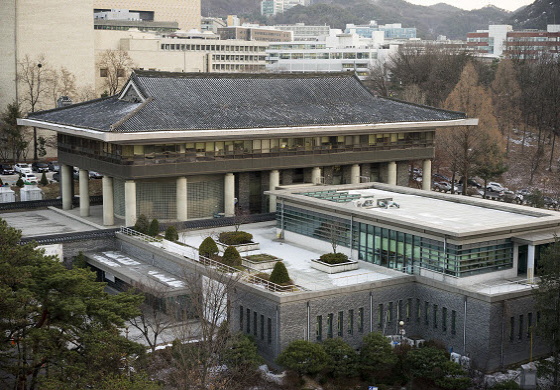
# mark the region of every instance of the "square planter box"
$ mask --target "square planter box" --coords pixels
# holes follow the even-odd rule
[[[227,245],[222,243],[218,241],[219,242],[215,242],[222,252],[229,246],[232,246],[236,248],[239,253],[244,252],[258,250],[260,249],[259,243],[252,242],[244,244],[234,245]]]
[[[331,274],[343,272],[358,269],[359,265],[358,261],[349,261],[344,263],[338,264],[333,265],[325,263],[315,259],[311,259],[311,267],[320,271]]]
[[[242,265],[256,270],[263,270],[270,269],[274,268],[275,264],[283,259],[267,254],[262,254],[270,259],[254,261],[247,257],[242,258]],[[258,254],[254,256],[259,256]]]

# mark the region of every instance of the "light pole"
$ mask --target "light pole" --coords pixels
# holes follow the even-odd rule
[[[399,321],[399,325],[400,329],[399,331],[400,335],[400,344],[402,347],[403,339],[405,334],[404,325],[404,321],[400,320],[402,321]]]

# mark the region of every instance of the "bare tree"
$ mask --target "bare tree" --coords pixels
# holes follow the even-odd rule
[[[109,49],[101,54],[97,66],[101,76],[104,80],[103,85],[109,95],[111,96],[117,93],[127,79],[134,64],[127,52],[122,50],[113,50]]]
[[[185,270],[185,277],[189,299],[189,309],[192,315],[200,321],[195,329],[191,324],[187,323],[175,328],[176,338],[172,352],[175,369],[171,375],[171,379],[175,386],[182,389],[219,389],[233,386],[225,370],[221,365],[221,358],[224,352],[228,347],[231,337],[227,321],[230,309],[234,304],[232,291],[239,283],[239,274],[225,272],[221,269],[210,266],[200,267],[195,270]]]
[[[49,92],[52,98],[53,102],[53,106],[57,106],[57,100],[62,96],[67,96],[75,102],[77,94],[76,81],[76,76],[63,66],[58,70],[51,70],[51,76],[49,82]]]
[[[23,92],[21,96],[21,101],[27,110],[32,113],[38,110],[44,103],[43,101],[47,96],[49,92],[49,86],[52,75],[46,63],[43,54],[33,59],[27,55],[18,63],[17,82],[23,85]],[[33,126],[33,159],[37,161],[38,155],[38,149],[37,128]]]
[[[519,84],[517,80],[517,76],[516,71],[511,60],[505,59],[499,63],[496,73],[496,76],[492,84],[494,112],[502,135],[506,138],[506,153],[509,152],[510,139],[511,135],[511,131],[513,127],[521,122],[520,97],[521,93]]]
[[[367,87],[374,92],[379,95],[385,97],[389,96],[389,71],[387,63],[382,63],[378,60],[375,64],[371,64],[369,68],[369,75],[364,82]]]

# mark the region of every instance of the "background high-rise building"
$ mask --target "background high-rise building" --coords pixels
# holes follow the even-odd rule
[[[167,21],[175,21],[179,23],[179,28],[186,31],[194,29],[200,29],[201,21],[201,4],[200,0],[93,0],[93,7],[98,10],[127,9],[133,12],[140,12],[141,18],[152,17],[152,20],[160,22]]]

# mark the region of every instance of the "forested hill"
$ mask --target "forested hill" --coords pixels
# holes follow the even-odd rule
[[[524,29],[524,28],[545,30],[548,23],[549,24],[560,24],[560,0],[536,0],[535,2],[518,10],[508,18],[505,20],[506,24],[512,24],[515,29]]]
[[[334,28],[344,28],[346,23],[363,24],[375,19],[379,24],[394,23],[402,23],[404,27],[416,27],[420,38],[433,39],[440,35],[445,35],[451,39],[465,39],[467,32],[488,28],[488,24],[498,24],[510,16],[508,12],[492,6],[485,7],[479,10],[467,11],[445,4],[438,4],[428,7],[411,4],[403,0],[316,0],[313,5],[306,7],[298,6],[268,21],[269,24],[302,22],[308,24],[327,24]],[[224,16],[228,14],[235,14],[247,18],[247,20],[265,22],[260,16],[260,0],[202,0],[202,11],[204,16]]]

